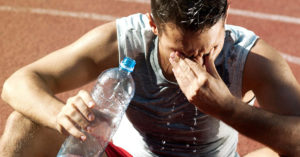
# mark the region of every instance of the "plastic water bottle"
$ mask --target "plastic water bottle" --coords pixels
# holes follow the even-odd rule
[[[133,80],[130,74],[133,70],[135,65],[135,61],[127,57],[120,63],[119,68],[112,68],[105,71],[99,75],[97,82],[91,94],[92,97],[96,103],[96,106],[92,109],[95,115],[95,119],[91,125],[92,131],[88,133],[82,130],[85,134],[87,138],[84,142],[72,136],[68,137],[63,144],[57,156],[58,157],[100,157],[104,151],[108,143],[112,138],[118,127],[122,117],[124,114],[134,94],[135,90],[135,85]]]

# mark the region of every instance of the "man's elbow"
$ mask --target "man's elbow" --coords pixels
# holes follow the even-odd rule
[[[299,123],[298,121],[294,123],[294,127],[291,133],[290,139],[289,137],[290,143],[288,145],[288,150],[286,154],[288,154],[285,156],[291,157],[289,156],[294,157],[300,157],[300,121]]]
[[[6,103],[11,104],[11,102],[15,97],[18,90],[20,90],[22,82],[24,81],[24,77],[26,73],[22,70],[19,70],[14,73],[8,78],[4,82],[1,94],[1,99],[6,102]]]
[[[10,98],[12,95],[12,88],[13,90],[11,78],[7,78],[9,79],[5,80],[5,82],[4,82],[1,94],[1,99],[5,102],[9,104],[10,100]]]

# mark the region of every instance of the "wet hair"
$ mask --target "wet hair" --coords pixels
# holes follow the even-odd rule
[[[226,15],[228,5],[227,0],[151,0],[151,10],[154,21],[158,28],[159,32],[163,27],[165,23],[171,22],[184,31],[190,31],[194,32],[205,29],[205,28],[209,28],[218,22],[220,19],[225,17]]]

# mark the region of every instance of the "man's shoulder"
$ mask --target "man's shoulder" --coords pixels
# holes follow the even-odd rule
[[[246,50],[250,50],[255,42],[259,37],[258,35],[257,35],[252,31],[244,27],[233,25],[225,25],[225,29],[227,34],[226,33],[227,40],[229,39],[235,44],[233,45],[238,45],[242,47],[248,49]]]
[[[137,14],[128,15],[130,16],[120,18],[116,20],[117,29],[121,29],[132,30],[141,31],[147,29],[151,29],[149,23],[149,21],[146,15],[141,13],[135,13]]]
[[[127,56],[133,58],[134,58],[142,53],[146,53],[150,50],[149,47],[153,48],[153,44],[155,35],[153,33],[150,26],[148,17],[144,14],[143,14],[137,13],[139,14],[135,14],[125,17],[116,20],[117,36],[119,51],[120,58],[124,58],[122,57]]]

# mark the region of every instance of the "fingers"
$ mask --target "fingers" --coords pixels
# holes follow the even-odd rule
[[[203,66],[203,62],[202,64],[200,63],[204,61],[203,60],[202,58],[201,61],[197,62],[191,60],[187,58],[186,57],[185,61],[192,70],[197,74],[202,74],[205,70]]]
[[[204,62],[207,72],[215,78],[217,79],[221,79],[221,77],[220,77],[215,65],[213,56],[211,56],[215,53],[210,52],[209,55],[204,56]],[[211,50],[214,51],[214,50],[215,49]]]
[[[210,54],[202,56],[198,56],[195,58],[195,62],[192,61],[188,59],[186,59],[186,61],[197,74],[199,74],[199,72],[207,72],[215,78],[218,79],[222,78],[220,77],[218,72],[214,63],[216,55],[218,53],[214,53],[215,49],[213,49],[208,53]]]
[[[170,57],[170,61],[173,67],[177,73],[181,73],[185,76],[190,76],[190,75],[194,77],[198,75],[204,74],[205,73],[205,69],[203,65],[203,61],[202,57],[199,56],[195,61],[193,61],[188,58],[186,58],[181,55],[177,52],[175,53],[171,53]]]
[[[87,137],[80,130],[80,128],[87,129],[89,132],[90,128],[89,125],[91,121],[95,119],[94,113],[93,115],[92,109],[95,105],[95,103],[88,92],[82,90],[75,96],[68,99],[66,105],[62,108],[60,112],[57,116],[57,122],[59,126],[58,129],[61,133],[64,130],[68,133],[74,136],[83,140]]]
[[[83,102],[79,97],[75,97],[74,100],[69,100],[64,108],[63,112],[64,112],[66,116],[70,119],[76,124],[80,126],[82,128],[86,128],[89,123],[88,120],[87,115],[88,115],[90,111],[89,112],[86,106]],[[81,109],[86,109],[84,110],[79,110]]]
[[[88,92],[82,90],[80,91],[79,91],[78,95],[79,95],[81,99],[83,104],[78,103],[78,105],[76,105],[79,110],[85,117],[87,119],[90,121],[93,121],[95,117],[94,118],[94,114],[90,111],[92,110],[89,110],[95,106],[95,104],[94,100],[93,100]]]
[[[177,52],[173,53],[171,53],[170,58],[170,63],[171,63],[173,67],[172,69],[178,83],[180,84],[184,84],[189,83],[194,79],[195,75],[195,74],[191,69],[191,67],[187,64],[185,60],[186,58],[181,55]]]
[[[59,132],[66,134],[70,134],[75,137],[78,138],[79,138],[84,141],[86,138],[85,134],[83,133],[76,127],[75,126],[69,118],[65,116],[60,115],[57,119],[57,123],[61,125],[58,125],[58,128]]]

